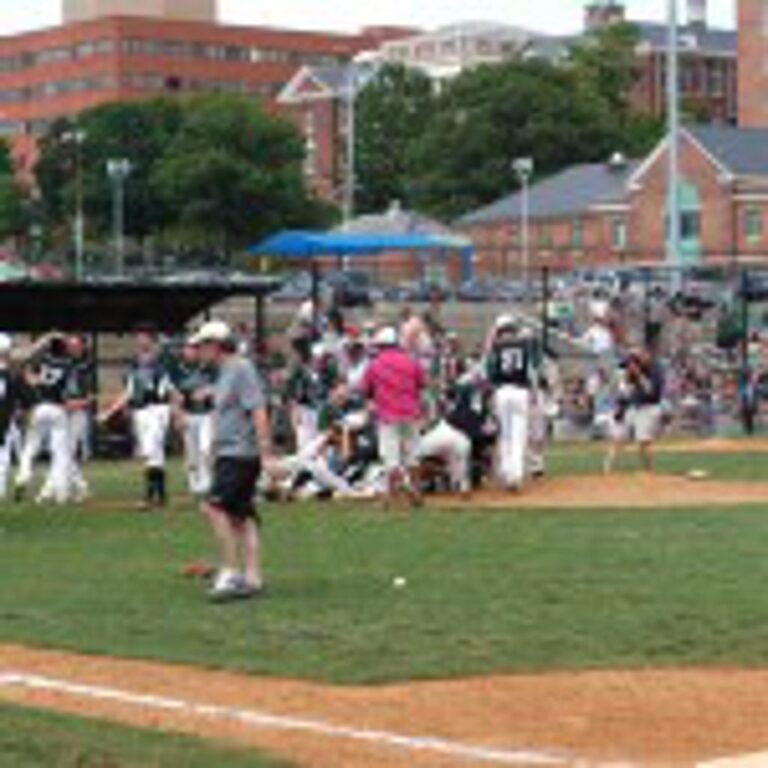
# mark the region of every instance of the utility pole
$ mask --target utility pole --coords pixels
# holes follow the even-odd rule
[[[679,54],[678,0],[668,0],[667,73],[667,123],[668,159],[667,182],[667,249],[666,258],[668,266],[672,271],[672,289],[677,292],[682,284],[682,261],[680,249],[681,239],[680,216],[680,149]]]
[[[353,220],[355,213],[356,165],[356,103],[358,90],[357,81],[357,69],[354,61],[349,64],[346,75],[346,170],[344,188],[343,213],[343,222],[346,226]]]

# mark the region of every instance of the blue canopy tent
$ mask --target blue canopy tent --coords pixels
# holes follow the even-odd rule
[[[356,256],[375,255],[388,251],[437,251],[458,250],[462,255],[462,272],[467,269],[471,274],[473,249],[469,240],[463,237],[419,234],[367,234],[336,232],[325,233],[299,230],[289,230],[277,234],[260,243],[249,248],[248,254],[310,260],[322,256]]]
[[[318,232],[299,230],[287,230],[247,249],[248,254],[259,256],[271,256],[285,259],[310,262],[313,281],[313,303],[318,307],[319,285],[319,267],[317,259],[321,257],[336,256],[340,258],[373,256],[390,251],[458,251],[460,255],[462,280],[471,279],[473,267],[473,249],[470,241],[464,237],[414,233],[410,234],[376,234],[333,232]]]

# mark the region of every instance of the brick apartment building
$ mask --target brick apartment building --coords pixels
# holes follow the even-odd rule
[[[698,121],[736,124],[738,116],[738,47],[736,30],[712,28],[708,23],[707,0],[687,0],[687,17],[679,32],[680,50],[680,91],[683,108]],[[639,111],[661,117],[665,111],[667,32],[665,24],[631,20],[638,37],[636,52],[636,82],[631,99]],[[615,0],[588,3],[586,9],[585,28],[586,32],[626,20],[623,3]]]
[[[65,0],[63,8],[64,25],[0,39],[0,135],[13,139],[22,170],[27,170],[34,161],[34,140],[54,120],[103,103],[176,94],[219,92],[244,94],[261,100],[270,109],[277,109],[276,97],[300,67],[342,65],[358,52],[378,46],[393,31],[373,28],[358,35],[349,35],[231,26],[216,23],[214,0]]]
[[[530,188],[530,264],[535,268],[545,266],[560,270],[607,265],[662,262],[665,252],[666,142],[662,142],[650,156],[639,163],[616,158],[605,165],[577,166]],[[765,259],[768,255],[768,129],[741,129],[725,126],[697,126],[684,129],[681,139],[681,223],[683,255],[691,264],[737,260]],[[521,224],[522,197],[517,193],[463,217],[455,224],[472,239],[476,250],[476,272],[497,275],[518,275],[522,267]]]

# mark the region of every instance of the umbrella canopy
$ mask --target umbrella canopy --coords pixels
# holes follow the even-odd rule
[[[282,257],[288,259],[311,259],[322,256],[368,256],[390,251],[401,251],[450,250],[471,251],[471,242],[466,238],[448,235],[410,234],[374,234],[335,232],[324,233],[298,230],[288,230],[275,235],[260,243],[249,248],[248,252],[253,255]]]

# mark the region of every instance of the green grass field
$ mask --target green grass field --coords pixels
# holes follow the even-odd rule
[[[440,512],[389,515],[370,506],[336,507],[325,505],[271,507],[267,512],[267,551],[271,593],[261,602],[215,607],[204,601],[204,585],[179,576],[183,563],[209,555],[208,536],[191,507],[180,504],[167,516],[140,515],[129,506],[136,471],[124,465],[98,468],[97,496],[124,499],[106,511],[46,510],[27,505],[0,510],[0,641],[230,668],[256,673],[352,683],[451,677],[527,670],[707,664],[764,665],[768,662],[768,604],[763,596],[768,576],[768,510],[759,506],[641,511]],[[768,480],[768,454],[734,456],[673,455],[661,457],[661,471],[681,472],[694,467],[709,470],[715,478]],[[592,449],[556,450],[553,462],[556,473],[596,471],[601,455]],[[392,588],[396,575],[408,578],[406,589]]]
[[[0,768],[180,768],[208,768],[215,765],[225,765],[229,768],[276,768],[287,765],[261,757],[251,751],[240,751],[195,739],[116,726],[69,716],[57,715],[2,705],[0,709]]]

